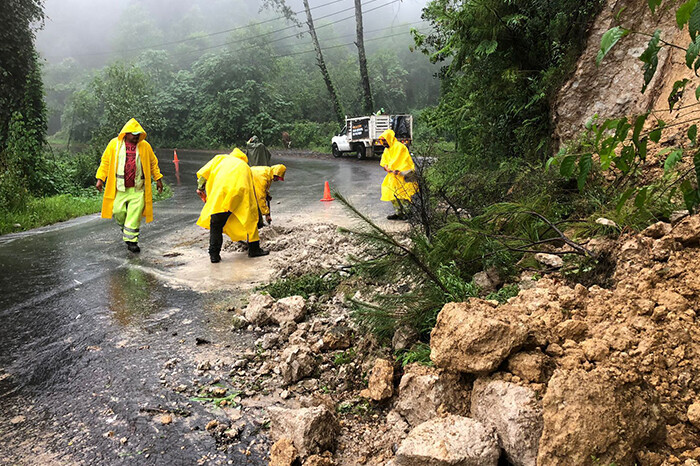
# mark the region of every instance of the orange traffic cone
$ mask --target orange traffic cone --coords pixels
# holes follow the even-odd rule
[[[330,189],[328,181],[325,182],[324,193],[323,198],[320,200],[323,202],[333,201],[335,199],[331,197]]]
[[[175,166],[176,171],[176,175],[179,175],[179,161],[176,150],[174,150],[174,153],[173,162]]]

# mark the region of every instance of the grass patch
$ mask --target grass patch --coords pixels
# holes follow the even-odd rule
[[[322,295],[332,293],[340,283],[340,277],[334,273],[323,277],[316,274],[308,274],[297,277],[282,279],[263,286],[258,288],[258,290],[266,292],[275,299],[279,299],[291,296],[301,296],[307,299],[312,295]]]
[[[206,403],[213,403],[217,407],[227,406],[230,407],[235,407],[239,404],[236,400],[240,395],[240,391],[234,391],[227,395],[218,397],[211,394],[203,390],[200,396],[190,398],[191,401]]]
[[[408,350],[404,351],[397,355],[397,361],[401,363],[402,367],[412,363],[418,363],[427,366],[432,366],[434,365],[430,358],[430,346],[425,343],[416,343]]]
[[[15,232],[24,231],[94,213],[101,211],[102,199],[102,194],[97,192],[94,188],[86,188],[80,192],[80,195],[70,194],[63,194],[39,198],[30,198],[25,208],[17,211],[5,211],[0,209],[0,235]],[[163,193],[159,195],[154,189],[154,202],[172,197],[172,188],[165,183]]]

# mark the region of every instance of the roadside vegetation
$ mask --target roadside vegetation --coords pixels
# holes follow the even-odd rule
[[[585,243],[594,236],[618,237],[622,232],[638,231],[659,220],[669,221],[673,212],[686,209],[692,213],[700,203],[697,125],[692,122],[684,140],[673,139],[660,145],[668,125],[653,113],[606,120],[594,116],[580,131],[579,137],[566,143],[556,152],[550,145],[550,107],[553,97],[580,54],[587,25],[601,6],[601,2],[513,2],[482,0],[462,5],[436,0],[427,5],[424,15],[432,21],[437,33],[425,36],[415,34],[416,44],[434,61],[447,60],[450,64],[443,69],[440,105],[425,111],[436,139],[415,152],[433,159],[432,165],[421,167],[421,194],[414,200],[410,231],[395,234],[383,230],[348,204],[349,211],[363,220],[364,227],[349,232],[365,243],[375,259],[356,263],[355,272],[379,288],[405,282],[409,291],[379,294],[354,301],[355,318],[376,336],[378,341],[389,346],[397,331],[415,334],[419,343],[427,343],[439,312],[445,303],[475,297],[504,302],[518,293],[521,272],[528,272],[533,279],[555,269],[570,282],[609,287],[614,266],[606,255],[590,250]],[[654,78],[660,49],[670,46],[685,49],[688,68],[698,69],[698,24],[691,19],[700,16],[699,2],[687,2],[677,11],[678,28],[689,27],[691,45],[666,44],[657,33],[615,27],[604,35],[598,60],[605,67],[604,56],[626,35],[641,34],[650,37],[648,47],[639,58],[644,64],[644,87]],[[668,100],[672,109],[690,80],[677,81]],[[536,259],[538,252],[560,257],[562,266],[553,267]],[[474,275],[488,273],[497,291],[480,288]],[[439,134],[454,137],[457,150],[440,150]],[[649,2],[652,10],[661,2]]]

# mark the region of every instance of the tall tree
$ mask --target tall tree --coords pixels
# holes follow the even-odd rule
[[[367,62],[365,53],[363,33],[363,24],[361,4],[361,0],[355,0],[356,35],[356,45],[358,49],[358,54],[361,80],[362,84],[364,101],[364,110],[366,114],[372,113],[374,108],[370,85],[369,77],[367,67]]]
[[[45,115],[39,66],[34,45],[35,30],[44,24],[43,0],[9,0],[3,2],[0,12],[0,78],[0,152],[4,149],[7,141],[10,123],[14,113],[19,112],[26,118],[39,115],[36,127],[30,128],[37,131],[37,137],[43,140],[44,135]]]
[[[317,64],[321,71],[325,83],[337,118],[339,123],[343,124],[345,117],[339,100],[338,95],[327,68],[318,39],[315,29],[308,0],[303,0],[307,18],[307,25],[309,29],[309,33],[312,39],[316,53],[317,59]]]

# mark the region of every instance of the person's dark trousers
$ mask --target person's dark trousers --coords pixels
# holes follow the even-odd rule
[[[232,212],[224,212],[211,215],[210,224],[209,254],[212,255],[218,256],[220,253],[223,241],[223,228]]]

